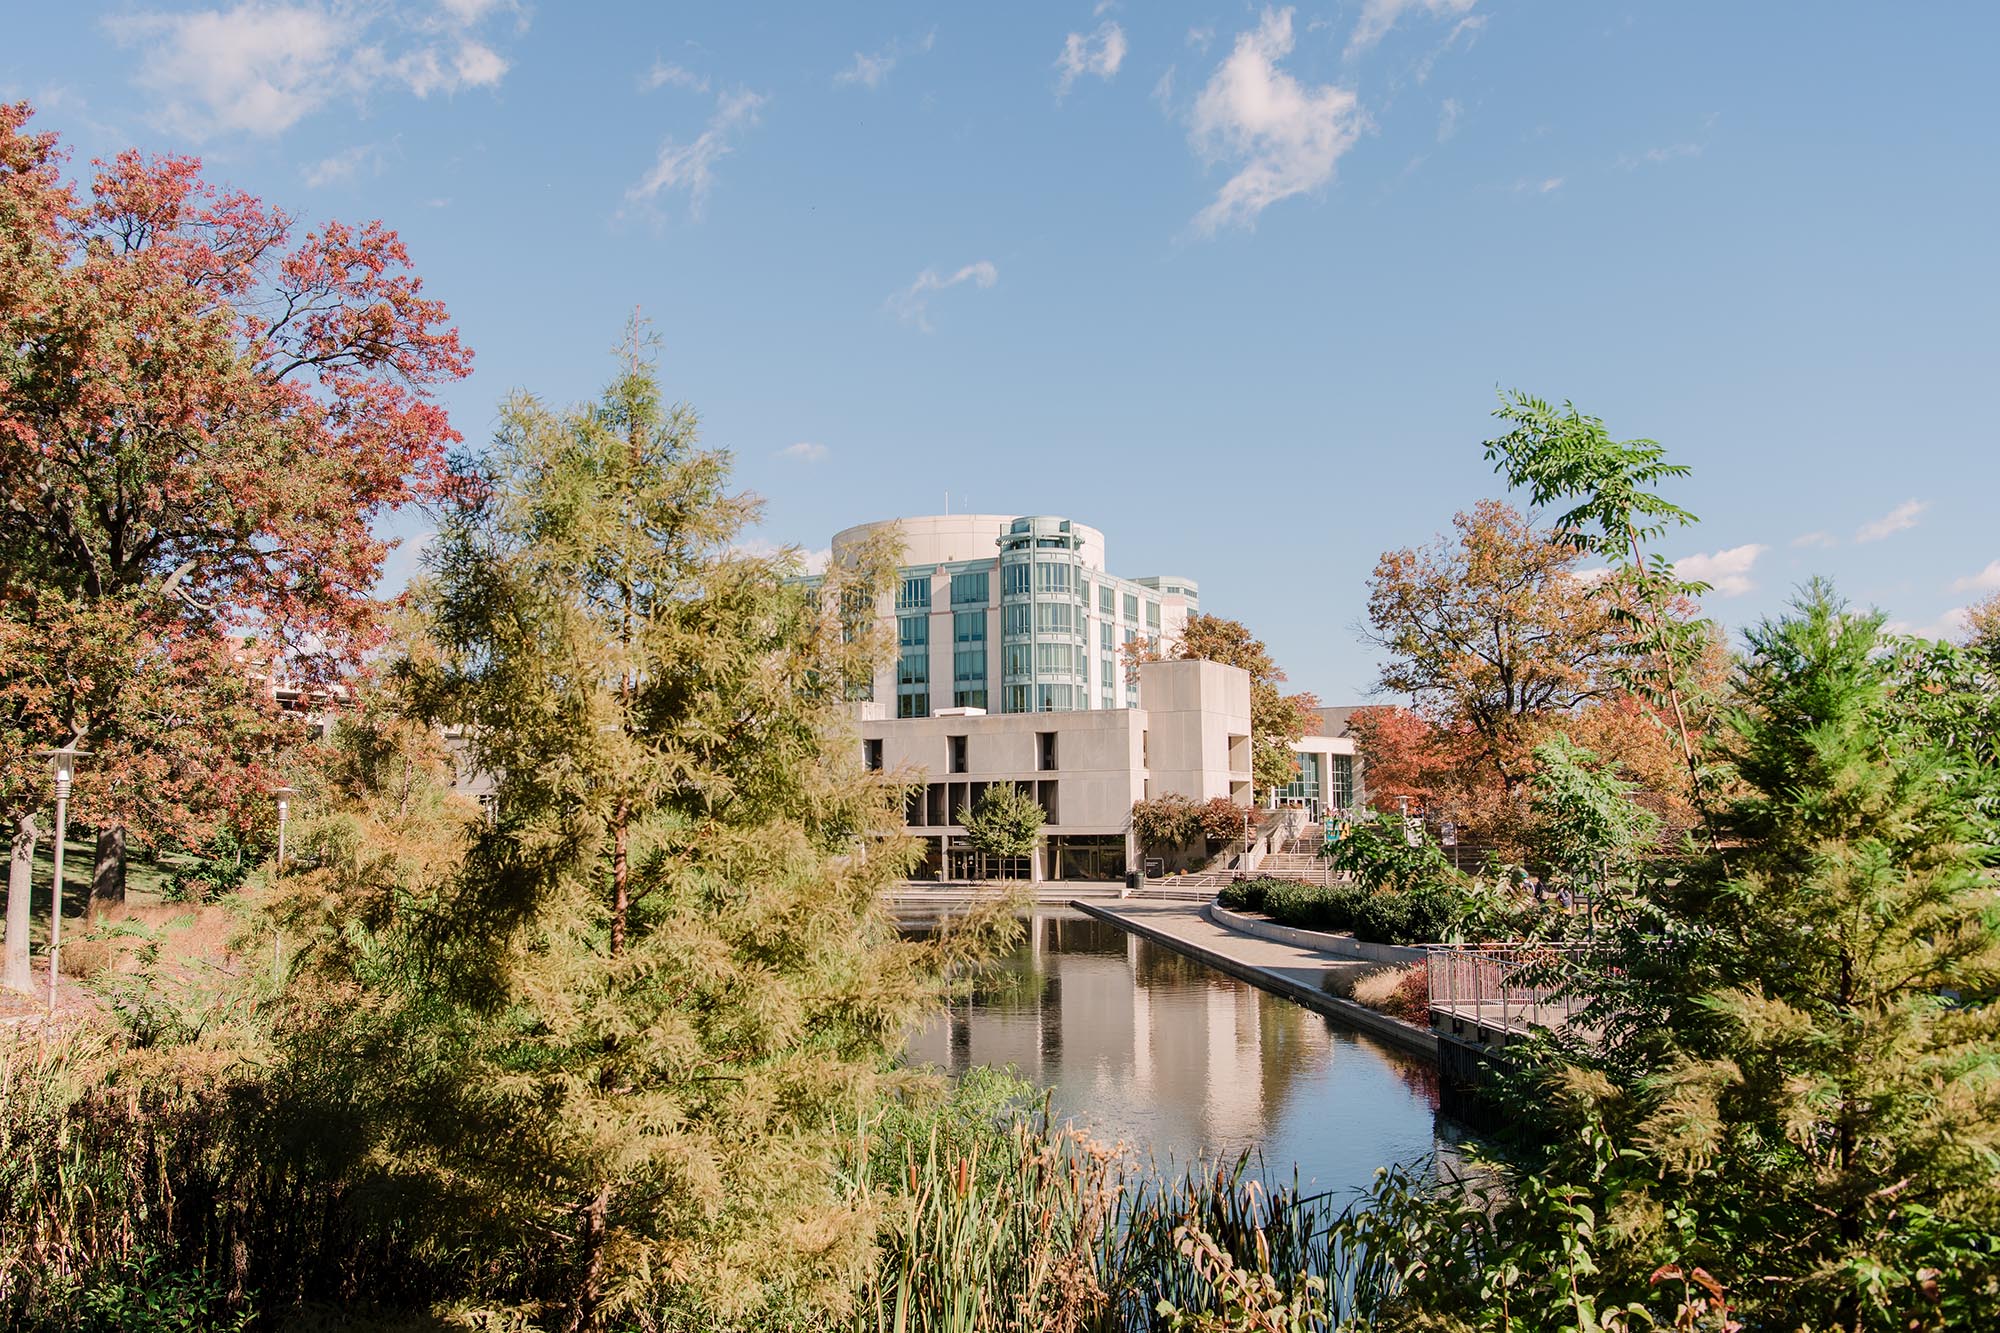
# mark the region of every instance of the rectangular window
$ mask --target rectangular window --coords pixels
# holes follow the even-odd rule
[[[1101,658],[1101,674],[1100,683],[1107,699],[1107,706],[1109,706],[1109,697],[1112,691],[1116,678],[1115,658],[1108,656]]]
[[[1114,614],[1115,593],[1113,587],[1108,585],[1100,585],[1098,592],[1098,608],[1103,615],[1110,616]]]
[[[1003,634],[1010,637],[1028,635],[1032,630],[1030,605],[1026,603],[1011,603],[1003,606],[1002,614],[1003,622]]]
[[[867,769],[873,771],[880,771],[883,767],[883,742],[880,738],[864,739],[863,745],[864,751],[864,764]]]
[[[1025,560],[1002,565],[1002,583],[1003,595],[1025,595],[1029,592],[1030,566]]]
[[[1099,631],[1100,649],[1109,652],[1114,648],[1114,625],[1108,621],[1099,621]]]
[[[1146,604],[1146,622],[1149,629],[1157,633],[1161,627],[1161,607],[1158,602],[1149,600]]]
[[[983,570],[975,572],[956,573],[951,576],[951,600],[954,605],[974,604],[983,605],[989,601],[989,573]]]
[[[987,706],[987,691],[983,683],[976,686],[969,686],[961,680],[954,685],[954,707],[965,708],[978,708],[984,710]]]
[[[954,614],[954,641],[960,644],[983,643],[986,636],[986,615],[984,611],[959,611]]]
[[[898,642],[900,647],[926,646],[928,642],[928,615],[909,615],[898,618]]]
[[[1068,593],[1072,585],[1071,581],[1072,569],[1068,564],[1049,562],[1039,562],[1035,565],[1036,573],[1035,585],[1038,591],[1053,593]]]
[[[1003,700],[1005,712],[1022,713],[1029,711],[1028,705],[1030,687],[1024,684],[1006,686]]]
[[[1057,766],[1057,732],[1039,732],[1037,738],[1038,770],[1043,771],[1054,771]]]
[[[1078,673],[1080,661],[1072,644],[1039,642],[1034,645],[1036,671],[1038,675],[1069,675]]]
[[[908,692],[899,692],[897,717],[902,718],[917,718],[929,716],[928,692],[923,690]]]
[[[1123,618],[1128,621],[1136,622],[1139,614],[1138,603],[1138,597],[1134,594],[1128,593],[1123,595]]]
[[[962,684],[970,682],[983,685],[987,672],[987,656],[984,647],[957,649],[954,654],[954,680]]]
[[[1004,647],[1004,674],[1011,676],[1024,676],[1032,674],[1032,644],[1009,644]]]
[[[1038,634],[1071,634],[1075,632],[1075,607],[1069,602],[1037,602],[1035,606],[1035,629]]]
[[[928,679],[928,655],[923,649],[901,653],[898,658],[898,687],[925,684]]]
[[[948,771],[952,773],[968,773],[968,737],[961,735],[948,737]]]
[[[907,576],[902,581],[896,601],[897,611],[920,610],[928,610],[930,603],[930,577],[926,576]]]
[[[1344,754],[1331,755],[1332,769],[1327,800],[1328,807],[1345,810],[1354,806],[1354,787],[1353,756]]]

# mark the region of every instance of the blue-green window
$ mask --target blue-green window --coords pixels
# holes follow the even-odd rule
[[[1344,754],[1331,755],[1332,768],[1327,795],[1327,804],[1330,808],[1347,809],[1354,805],[1354,785],[1353,756]]]
[[[1136,622],[1139,614],[1139,600],[1135,594],[1128,593],[1123,595],[1123,618],[1128,621]]]
[[[904,648],[928,644],[928,617],[921,615],[906,615],[898,618],[898,646]]]
[[[1033,645],[1025,643],[1007,644],[1003,650],[1004,673],[1009,676],[1026,676],[1032,674],[1032,659]]]
[[[951,600],[954,605],[983,604],[989,602],[989,572],[983,571],[955,573],[951,578]]]
[[[1026,603],[1014,603],[1002,605],[1003,635],[1008,637],[1025,636],[1031,632],[1031,612],[1030,605]]]
[[[1051,561],[1036,563],[1035,586],[1039,592],[1068,593],[1072,586],[1072,568],[1068,564]]]
[[[1106,651],[1113,649],[1114,645],[1114,627],[1112,623],[1107,621],[1099,621],[1100,636],[1100,648]]]
[[[1035,626],[1037,634],[1071,634],[1075,632],[1075,607],[1068,602],[1042,602],[1035,605]]]
[[[986,613],[982,611],[962,611],[954,613],[954,639],[957,644],[984,642],[986,635]]]
[[[1161,607],[1159,603],[1149,600],[1146,604],[1146,621],[1148,628],[1156,632],[1161,628]]]
[[[928,610],[930,603],[930,576],[906,576],[901,582],[896,601],[897,611]]]
[[[1024,560],[1002,565],[1002,587],[1003,595],[1012,596],[1028,594],[1031,576],[1029,563]]]
[[[1098,593],[1098,605],[1100,613],[1106,616],[1114,615],[1115,595],[1114,590],[1109,584],[1099,586]]]

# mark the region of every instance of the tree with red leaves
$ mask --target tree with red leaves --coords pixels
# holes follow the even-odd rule
[[[205,181],[197,158],[123,153],[96,168],[88,188],[65,178],[57,136],[29,131],[30,106],[0,104],[0,627],[10,649],[0,661],[0,802],[20,852],[46,784],[34,751],[79,737],[94,753],[78,775],[78,817],[101,827],[187,835],[259,802],[283,739],[267,684],[277,674],[319,688],[346,674],[382,634],[370,593],[388,546],[372,528],[385,511],[441,493],[455,434],[431,390],[468,373],[470,359],[440,302],[425,296],[398,235],[377,222],[300,232],[295,216]]]

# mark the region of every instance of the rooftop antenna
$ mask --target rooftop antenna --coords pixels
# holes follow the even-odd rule
[[[945,516],[950,516],[950,494],[948,490],[944,494],[944,512]]]

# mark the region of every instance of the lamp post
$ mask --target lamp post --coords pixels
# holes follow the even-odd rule
[[[67,801],[72,787],[76,758],[88,752],[77,749],[73,743],[44,753],[51,758],[55,789],[56,817],[53,854],[54,870],[53,898],[48,967],[48,1009],[52,1018],[56,1010],[59,969]]]
[[[282,874],[286,853],[286,828],[288,816],[289,797],[297,792],[290,785],[280,785],[272,790],[272,794],[275,798],[278,815],[278,838],[276,862],[276,869]]]

